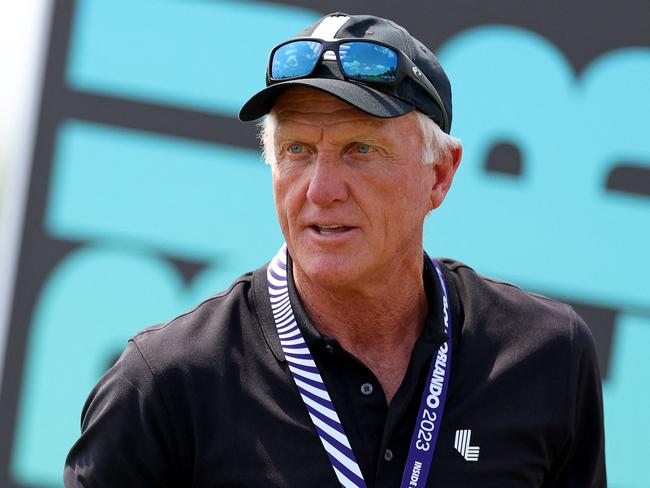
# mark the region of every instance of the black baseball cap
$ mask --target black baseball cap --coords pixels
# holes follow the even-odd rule
[[[438,93],[439,102],[425,89],[408,76],[403,78],[396,86],[345,78],[341,73],[337,61],[325,58],[309,77],[280,81],[271,80],[267,73],[267,86],[249,99],[240,110],[239,117],[241,121],[253,121],[270,112],[278,96],[288,89],[297,86],[313,87],[335,96],[367,113],[379,117],[390,118],[400,116],[417,109],[435,121],[448,134],[451,128],[452,108],[451,86],[449,80],[436,56],[423,44],[402,27],[390,20],[370,15],[353,15],[337,12],[325,16],[300,33],[295,38],[311,37],[325,40],[348,39],[377,41],[395,48],[408,56],[430,82]]]

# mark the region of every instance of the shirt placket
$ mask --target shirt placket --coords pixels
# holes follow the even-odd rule
[[[407,458],[415,420],[424,388],[428,369],[433,353],[437,347],[425,331],[425,336],[421,337],[414,348],[411,360],[401,385],[387,410],[380,448],[376,460],[375,487],[379,488],[399,486]]]

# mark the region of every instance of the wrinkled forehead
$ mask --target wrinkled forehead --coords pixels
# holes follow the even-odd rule
[[[400,117],[390,118],[385,118],[373,116],[342,100],[332,95],[316,89],[307,87],[294,87],[280,95],[274,105],[271,113],[276,123],[286,127],[293,124],[304,123],[310,125],[357,124],[369,128],[381,130],[391,130],[391,128],[403,125],[404,120],[412,118],[414,114],[412,113]]]
[[[366,114],[356,107],[330,94],[315,88],[298,86],[288,89],[277,98],[272,110],[277,117],[282,117],[289,113],[298,113],[305,112],[305,113],[356,112]]]

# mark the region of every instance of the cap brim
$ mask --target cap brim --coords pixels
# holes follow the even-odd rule
[[[239,119],[243,121],[251,121],[259,118],[269,113],[278,97],[288,89],[293,87],[304,86],[315,88],[330,94],[352,105],[369,114],[379,117],[390,118],[403,115],[414,110],[414,105],[372,88],[368,86],[344,80],[323,78],[305,78],[277,83],[269,86],[257,93],[244,104],[239,113]]]

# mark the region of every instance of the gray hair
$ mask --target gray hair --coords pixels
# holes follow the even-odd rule
[[[421,163],[428,164],[434,163],[448,156],[452,150],[460,145],[460,140],[446,133],[430,118],[418,110],[415,110],[416,120],[421,131],[423,141],[422,158]]]
[[[447,134],[430,118],[418,110],[414,110],[417,124],[420,129],[423,141],[421,160],[422,164],[430,164],[440,160],[445,157],[456,147],[460,146],[460,141],[456,138]],[[272,165],[276,163],[274,143],[274,135],[277,125],[277,116],[272,109],[258,125],[258,136],[262,149],[262,155],[263,159],[267,164]]]

